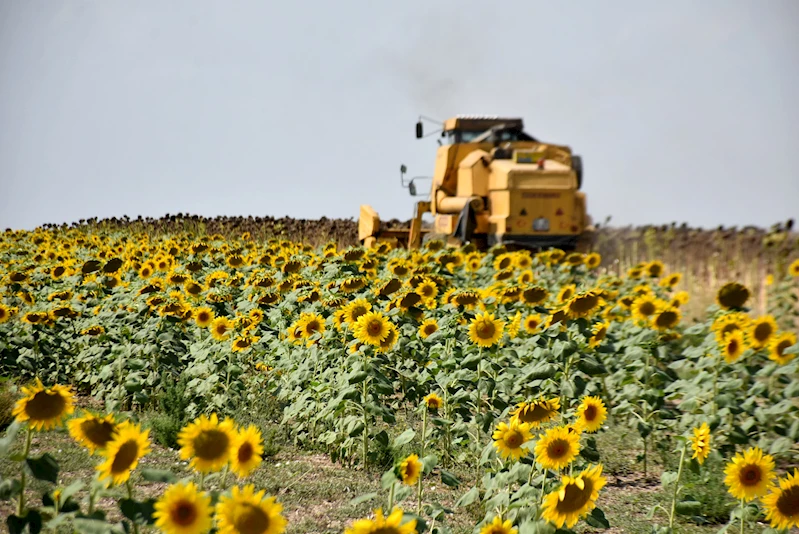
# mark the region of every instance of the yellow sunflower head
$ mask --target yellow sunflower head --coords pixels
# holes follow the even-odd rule
[[[160,531],[177,534],[197,534],[210,531],[212,524],[212,508],[210,495],[202,491],[192,482],[172,484],[154,504],[154,515],[155,525]]]
[[[218,317],[211,322],[210,327],[211,333],[214,339],[221,341],[228,339],[231,331],[234,327],[234,324],[226,317]]]
[[[375,519],[368,519],[366,518],[357,520],[348,528],[346,528],[344,534],[416,534],[417,519],[412,519],[404,523],[401,523],[404,516],[403,510],[399,508],[394,508],[390,515],[385,518],[381,509],[375,510]]]
[[[721,345],[722,354],[728,363],[733,363],[739,359],[746,349],[745,341],[743,334],[740,330],[736,330],[727,335]]]
[[[492,436],[494,447],[503,459],[509,459],[518,460],[523,456],[528,455],[528,450],[522,446],[533,438],[532,437],[529,424],[512,419],[509,424],[504,422],[499,423]]]
[[[282,514],[283,506],[277,502],[275,497],[266,497],[265,490],[255,491],[254,485],[250,484],[242,488],[234,486],[231,491],[231,495],[222,495],[215,508],[215,517],[220,534],[237,534],[241,533],[254,534],[282,534],[285,530],[288,521]]]
[[[439,395],[433,392],[425,396],[423,400],[428,410],[437,411],[443,404],[443,399]]]
[[[571,318],[587,317],[604,304],[603,300],[598,291],[587,291],[576,294],[570,299],[566,305],[566,310]]]
[[[104,449],[112,439],[117,429],[113,413],[104,416],[100,416],[90,412],[86,412],[82,417],[76,417],[69,420],[67,424],[69,432],[75,441],[88,449],[90,454],[94,454],[96,451]]]
[[[208,307],[202,307],[195,310],[194,315],[194,319],[196,324],[201,328],[206,328],[210,326],[214,320],[214,313],[212,309]]]
[[[579,520],[593,510],[601,488],[606,484],[606,479],[602,475],[602,465],[591,465],[575,477],[569,476],[562,476],[560,487],[545,496],[542,517],[559,528],[565,526],[569,528],[575,525]]]
[[[382,313],[370,311],[360,316],[355,323],[353,330],[356,338],[362,342],[377,346],[388,337],[390,328],[390,322]]]
[[[518,405],[515,410],[511,412],[511,420],[515,420],[521,423],[528,424],[532,429],[537,428],[541,425],[552,420],[557,416],[560,409],[560,400],[557,396],[547,400],[543,396],[530,402],[523,402]]]
[[[794,277],[799,277],[799,259],[795,259],[790,265],[788,269],[789,274]]]
[[[388,334],[385,339],[382,340],[377,348],[378,352],[382,352],[385,353],[391,350],[397,342],[399,335],[398,329],[393,323],[389,323],[389,330]]]
[[[559,470],[569,465],[577,456],[580,450],[580,433],[572,427],[560,426],[547,430],[545,434],[539,438],[535,448],[536,461],[546,469]]]
[[[480,530],[480,534],[518,534],[518,530],[514,528],[511,520],[507,519],[503,521],[500,516],[495,516],[491,522],[485,524]]]
[[[229,419],[220,422],[216,413],[212,413],[210,417],[202,415],[184,427],[178,435],[178,443],[181,447],[180,452],[181,459],[190,461],[190,466],[199,472],[206,473],[218,471],[229,462],[232,450],[233,443],[236,436],[234,422]]]
[[[576,285],[570,284],[562,287],[559,292],[556,300],[560,303],[565,303],[569,301],[576,292]]]
[[[749,327],[748,336],[750,342],[753,348],[760,349],[768,346],[773,337],[777,332],[777,325],[773,315],[766,315],[752,321]]]
[[[372,309],[372,305],[366,299],[360,298],[350,302],[349,304],[344,307],[344,319],[346,323],[353,323],[357,321],[359,317],[367,313]]]
[[[784,332],[784,333],[774,336],[769,348],[769,358],[781,365],[785,365],[796,357],[796,354],[786,353],[787,349],[793,346],[797,343],[797,338],[796,334],[789,332]]]
[[[606,418],[607,414],[607,409],[601,399],[595,396],[586,396],[583,399],[576,412],[577,420],[577,425],[582,431],[590,433],[596,432],[600,429]]]
[[[766,510],[766,518],[770,523],[771,527],[777,529],[785,530],[795,527],[799,527],[799,469],[794,468],[793,473],[787,473],[785,477],[779,479],[778,483],[774,485],[769,494],[762,498],[762,502]],[[799,259],[796,266],[799,268]]]
[[[773,481],[775,464],[773,458],[765,453],[758,447],[748,449],[742,453],[737,453],[725,468],[725,482],[731,495],[739,500],[750,501],[758,497],[765,495]]]
[[[593,348],[599,345],[606,337],[611,324],[607,321],[596,323],[592,328],[592,335],[589,342],[589,346]]]
[[[44,387],[40,379],[36,378],[35,385],[22,387],[23,397],[17,401],[12,414],[18,422],[28,422],[32,430],[49,430],[55,428],[63,423],[64,417],[74,412],[74,395],[68,386],[58,385],[51,387]]]
[[[529,305],[535,305],[544,302],[549,296],[549,292],[544,287],[538,286],[526,286],[519,297],[521,301]]]
[[[244,478],[254,471],[262,461],[262,457],[264,450],[261,433],[254,425],[250,425],[246,428],[237,430],[232,444],[231,457],[231,471],[240,478]]]
[[[423,470],[423,465],[417,454],[411,454],[403,460],[397,465],[395,473],[402,483],[409,486],[415,486]]]
[[[468,334],[471,341],[481,347],[490,347],[496,344],[501,337],[504,329],[504,322],[499,320],[495,319],[493,314],[485,313],[479,314],[471,321]]]
[[[439,330],[439,326],[435,318],[431,318],[424,321],[420,326],[418,330],[419,337],[423,339],[427,339],[431,335]]]
[[[650,318],[651,326],[656,329],[662,331],[672,329],[678,325],[681,318],[681,312],[676,308],[668,306],[664,306]]]
[[[594,269],[598,267],[601,263],[601,255],[598,253],[590,253],[584,257],[584,261],[585,265],[590,269]]]
[[[139,424],[124,421],[118,425],[113,437],[102,452],[104,461],[95,468],[99,473],[99,478],[105,481],[107,486],[122,484],[129,480],[131,473],[137,466],[140,459],[150,451],[149,429],[142,431]]]
[[[705,421],[700,426],[693,429],[693,435],[690,440],[692,449],[694,452],[692,459],[697,459],[698,463],[701,465],[708,456],[710,452],[710,441],[711,437],[709,427]]]

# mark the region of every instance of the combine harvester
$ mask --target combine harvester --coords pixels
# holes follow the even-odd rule
[[[509,248],[545,249],[553,247],[568,251],[590,249],[595,232],[586,210],[586,196],[581,190],[583,173],[581,156],[573,155],[569,147],[541,142],[524,132],[522,118],[502,118],[494,116],[456,116],[443,123],[428,200],[417,202],[414,216],[409,227],[391,228],[382,223],[376,211],[370,205],[360,205],[359,240],[368,249],[385,240],[410,249],[419,248],[423,240],[438,239],[453,247],[470,243],[482,250],[499,243]],[[401,168],[401,183],[416,197],[415,178],[406,183],[404,164]],[[432,228],[423,228],[422,217],[429,211],[434,217]],[[421,118],[416,127],[416,138],[425,138]]]

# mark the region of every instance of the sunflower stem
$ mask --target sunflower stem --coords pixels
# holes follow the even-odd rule
[[[721,357],[719,353],[714,370],[713,391],[711,411],[711,414],[715,416],[717,412],[717,402],[718,386],[719,368],[721,363],[720,361]]]
[[[427,405],[424,403],[421,442],[421,455],[423,461],[426,445],[426,433],[428,413]],[[424,473],[424,464],[423,466],[417,482],[417,515],[421,515],[423,489],[422,480]]]
[[[386,514],[387,515],[389,515],[392,511],[394,506],[394,502],[396,482],[392,482],[391,487],[390,485],[388,504],[388,510]]]
[[[547,475],[547,471],[546,469],[542,469],[542,481],[540,494],[539,499],[539,514],[540,512],[543,504],[545,491],[545,486]]]
[[[133,501],[133,490],[132,485],[130,481],[130,479],[128,479],[127,481],[126,479],[126,484],[128,495],[129,500]],[[133,526],[133,530],[134,534],[138,534],[139,532],[138,526],[135,520],[131,520]]]
[[[199,487],[200,491],[202,491],[204,490],[204,486],[205,476],[204,472],[200,472]]]
[[[20,490],[17,515],[21,517],[25,509],[25,492],[26,480],[25,461],[27,460],[30,450],[33,428],[28,424],[26,439],[26,444],[25,446],[23,463],[21,473]]]
[[[225,465],[223,472],[222,480],[221,481],[220,490],[224,491],[226,487],[226,482],[229,472],[229,468],[230,464],[229,463]]]
[[[671,508],[669,519],[669,529],[672,530],[673,526],[677,500],[678,496],[680,479],[682,474],[685,455],[686,449],[686,445],[687,444],[683,443],[679,464],[677,476],[675,483]]]
[[[740,534],[744,534],[745,516],[745,501],[743,497],[741,500],[741,521]]]
[[[369,434],[368,427],[369,429],[368,413],[366,408],[368,392],[368,377],[364,380],[362,389],[363,405],[362,407],[363,411],[363,424],[364,426],[362,436],[362,452],[364,469],[366,469],[368,462],[368,440]]]

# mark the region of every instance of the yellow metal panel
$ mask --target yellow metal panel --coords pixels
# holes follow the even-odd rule
[[[446,215],[440,214],[435,217],[434,225],[435,233],[444,234],[450,234],[454,231],[457,220],[454,215]]]
[[[488,191],[489,169],[483,158],[488,158],[490,154],[481,150],[477,150],[472,152],[462,160],[459,165],[457,177],[457,196],[464,197],[478,196],[483,197],[488,195]]]
[[[504,217],[510,214],[510,192],[506,190],[504,191],[491,191],[489,194],[490,211],[492,218],[499,216]]]
[[[360,205],[359,228],[359,240],[363,240],[371,236],[375,236],[379,233],[380,225],[380,220],[378,215],[374,209],[368,205]]]

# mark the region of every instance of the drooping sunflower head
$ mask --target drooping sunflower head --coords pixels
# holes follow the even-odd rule
[[[762,497],[768,490],[774,477],[775,464],[772,456],[763,453],[759,446],[748,449],[742,453],[737,453],[725,468],[725,483],[728,487],[728,491],[735,499],[750,501],[758,497]]]
[[[595,396],[586,396],[583,399],[576,412],[577,420],[577,425],[582,431],[590,433],[596,432],[600,429],[606,418],[607,414],[607,409],[601,399]]]
[[[142,430],[139,424],[125,421],[118,425],[112,438],[101,453],[105,460],[100,465],[96,466],[100,479],[105,481],[106,486],[124,484],[130,477],[131,473],[137,466],[141,458],[150,452],[149,429]]]
[[[718,305],[724,309],[741,309],[743,307],[750,296],[750,290],[745,286],[737,282],[729,282],[722,286],[718,291],[716,298]]]
[[[580,450],[580,433],[572,427],[560,426],[548,430],[544,435],[539,438],[535,448],[536,461],[543,467],[547,469],[559,470],[569,465],[577,456]]]
[[[549,292],[544,287],[538,286],[527,286],[522,292],[520,296],[521,301],[529,305],[534,305],[545,301],[549,296]]]
[[[769,347],[769,358],[781,365],[785,365],[796,357],[795,353],[791,354],[787,353],[787,349],[791,347],[797,343],[797,335],[791,332],[784,332],[784,333],[774,336]]]
[[[592,335],[589,342],[590,347],[595,347],[599,345],[606,337],[611,324],[607,321],[596,323],[592,328]]]
[[[575,477],[567,476],[562,477],[560,487],[546,496],[544,500],[542,518],[560,528],[564,526],[569,528],[575,525],[579,520],[593,510],[601,488],[606,484],[606,478],[602,474],[602,464],[591,465]]]
[[[586,317],[590,316],[593,312],[602,306],[604,302],[598,291],[586,291],[574,295],[568,302],[566,306],[569,316],[573,318]]]
[[[678,309],[668,306],[664,306],[651,317],[651,325],[656,329],[662,331],[672,329],[678,325],[682,315]]]
[[[76,417],[69,420],[67,424],[70,435],[80,444],[88,449],[90,454],[94,454],[96,451],[104,449],[112,439],[117,429],[117,425],[113,414],[109,414],[102,416],[88,412],[81,417]]]
[[[509,459],[518,460],[523,456],[528,455],[528,449],[522,446],[533,438],[532,437],[529,424],[512,419],[509,424],[504,422],[499,423],[492,436],[494,441],[493,445],[503,459]]]
[[[253,425],[249,425],[247,428],[237,429],[231,448],[231,461],[230,468],[232,472],[240,478],[244,478],[253,472],[261,462],[264,450],[261,432]]]
[[[557,296],[557,302],[561,303],[565,303],[569,301],[574,295],[576,291],[576,285],[570,284],[562,287],[559,292]]]
[[[787,473],[785,477],[779,479],[778,483],[774,486],[769,494],[762,498],[762,502],[766,510],[766,518],[770,523],[771,527],[777,529],[785,530],[795,527],[799,527],[799,469],[794,468],[793,473]],[[796,264],[799,268],[799,259]]]
[[[693,435],[690,440],[692,449],[694,452],[692,459],[697,459],[698,463],[702,464],[708,456],[710,452],[710,440],[711,436],[709,427],[705,421],[700,426],[693,429]]]
[[[218,471],[228,463],[231,454],[233,442],[236,436],[234,422],[229,419],[220,422],[216,413],[212,413],[210,417],[202,415],[184,427],[178,435],[178,443],[181,447],[180,452],[181,459],[190,461],[190,466],[198,472],[205,473]]]
[[[468,334],[471,341],[476,344],[482,347],[490,347],[497,343],[501,337],[504,329],[504,322],[494,318],[494,314],[484,313],[479,314],[471,321]]]
[[[62,424],[65,417],[74,412],[74,394],[68,386],[58,385],[46,388],[38,377],[33,386],[26,386],[22,388],[23,397],[17,401],[12,414],[18,422],[28,422],[32,430],[51,430]]]
[[[511,412],[511,420],[517,420],[518,422],[528,424],[532,429],[537,428],[541,425],[554,419],[558,414],[560,407],[560,400],[557,396],[546,400],[543,396],[530,402],[523,402],[517,405],[516,409]]]
[[[186,483],[177,483],[169,486],[161,497],[154,503],[154,512],[155,526],[164,532],[185,534],[207,532],[212,528],[212,515],[211,496],[200,490],[193,481]]]
[[[254,485],[248,484],[243,489],[238,486],[234,486],[231,491],[231,495],[222,495],[215,508],[215,517],[219,530],[219,534],[236,534],[240,533],[255,534],[282,534],[285,530],[288,521],[282,514],[283,506],[277,502],[275,497],[266,497],[265,490],[255,491]]]

